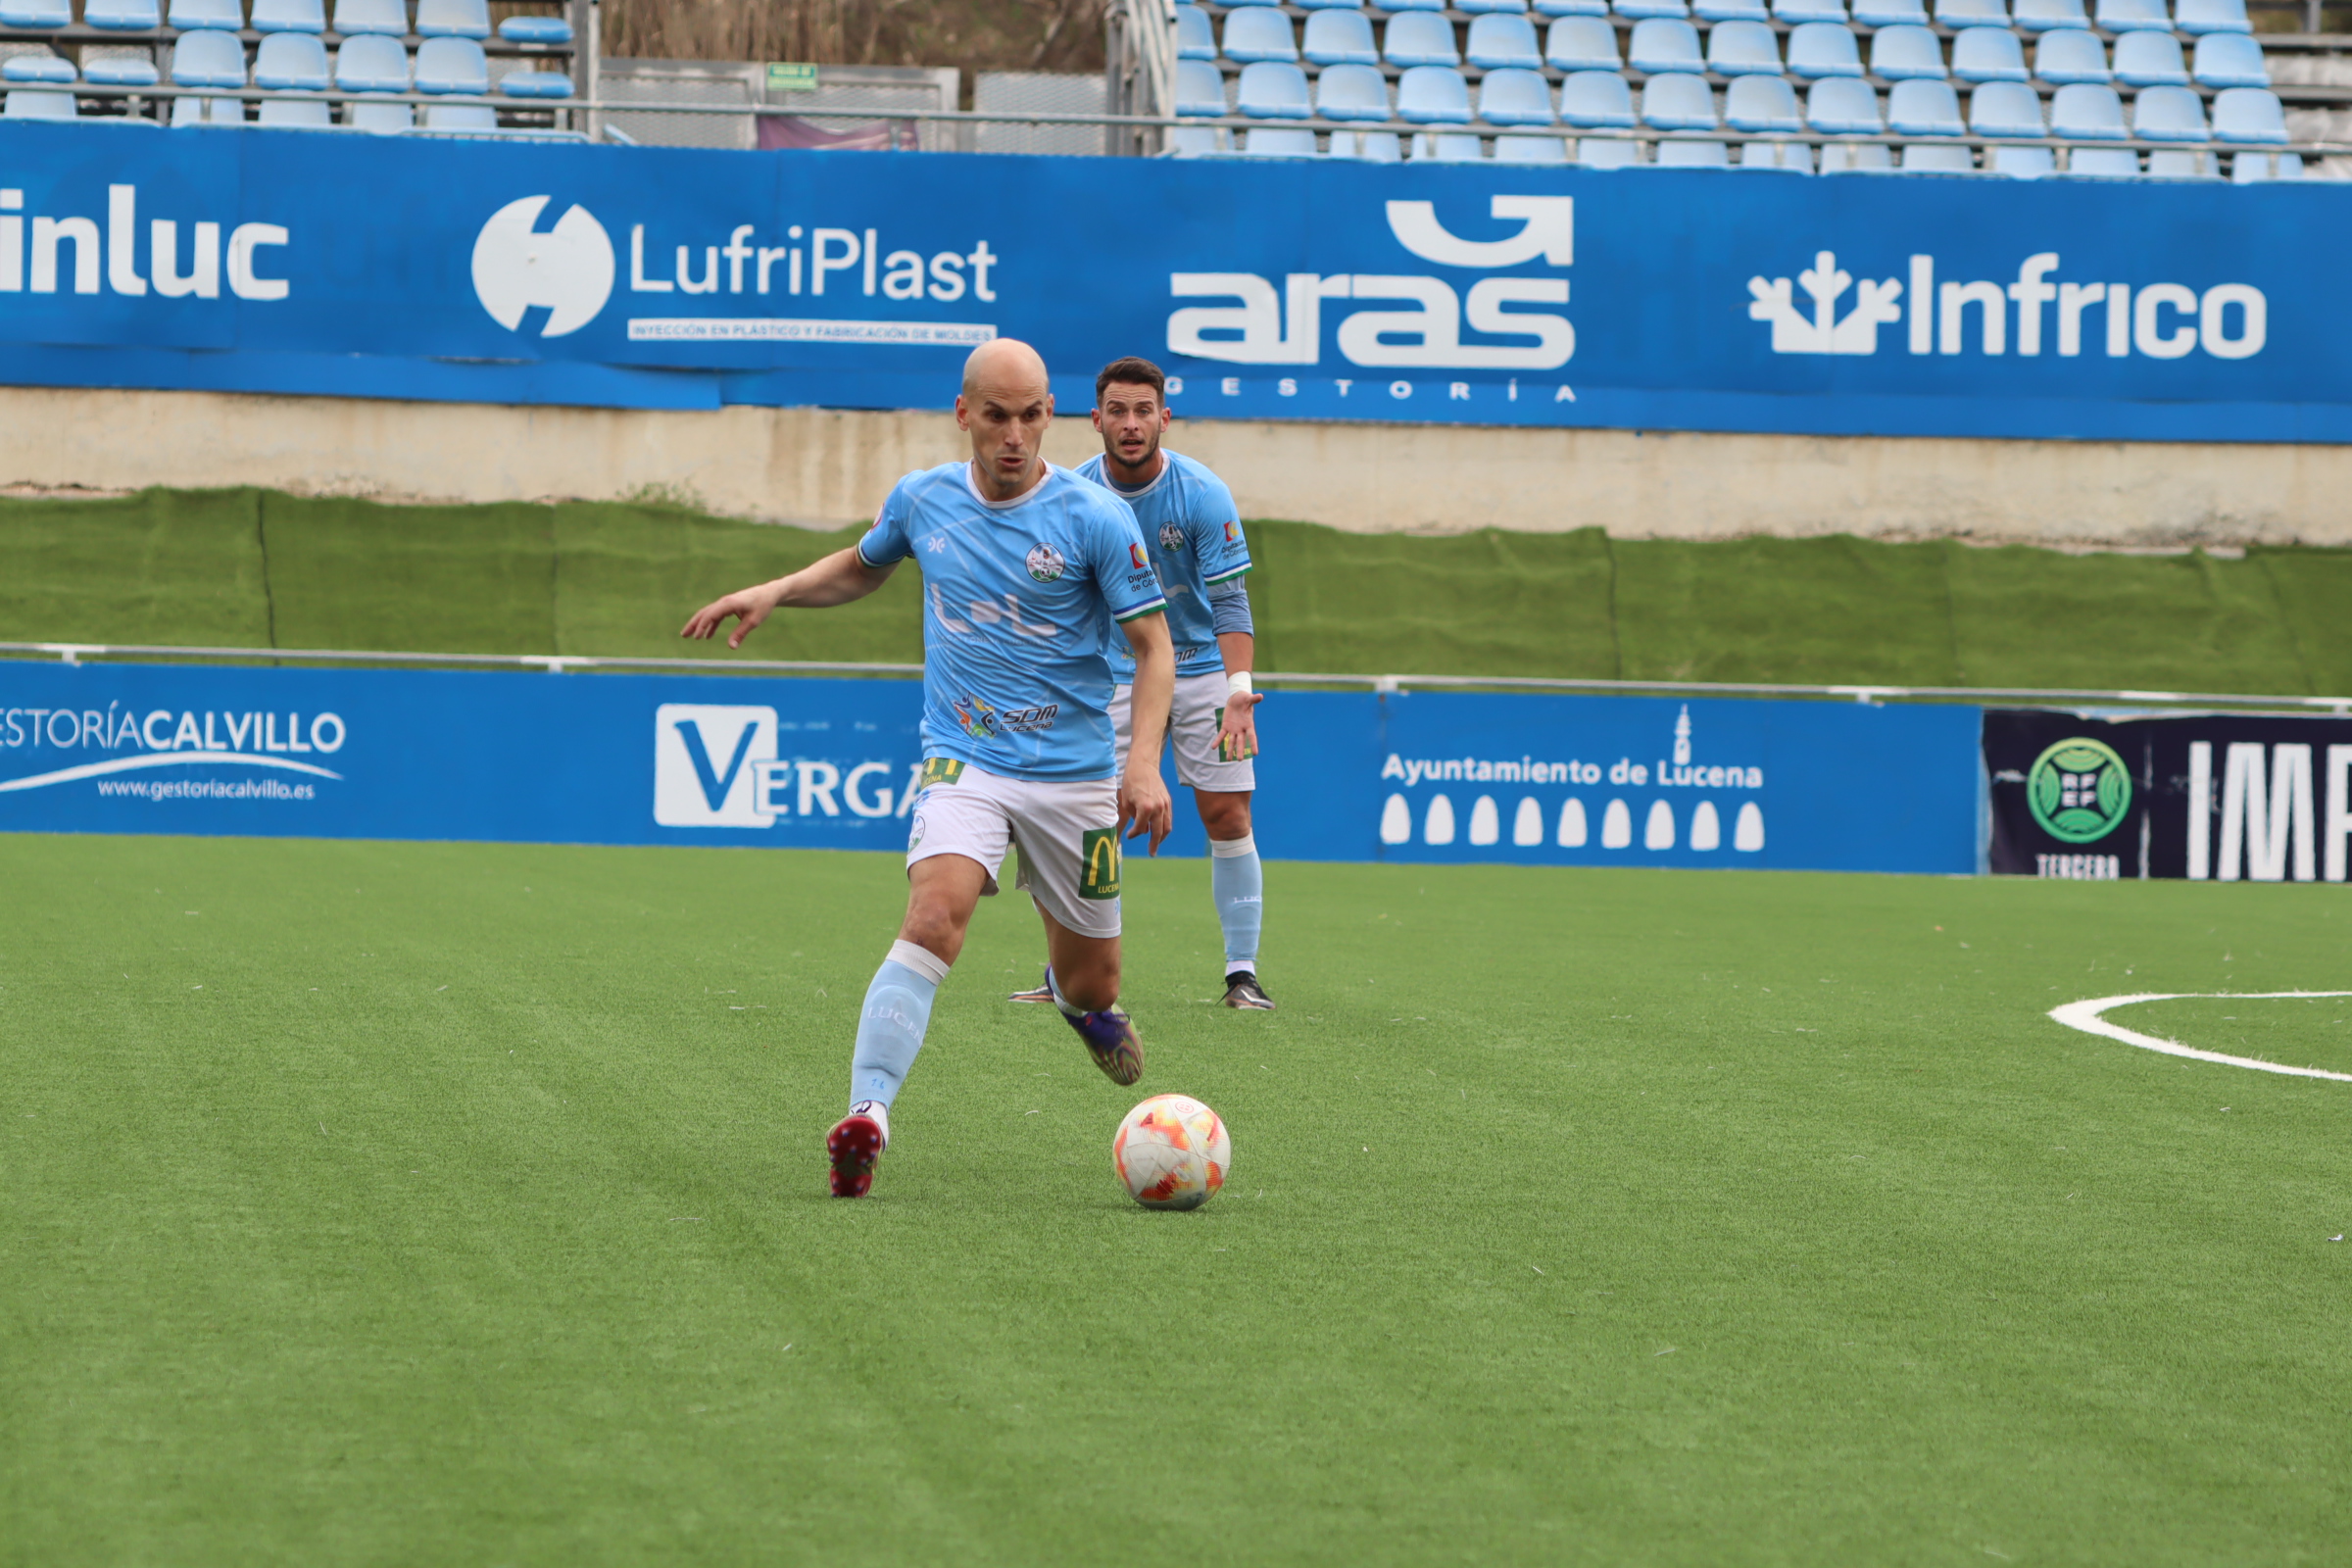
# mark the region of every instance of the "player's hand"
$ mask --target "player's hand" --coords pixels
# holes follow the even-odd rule
[[[1123,775],[1118,794],[1120,829],[1128,840],[1149,834],[1149,855],[1154,857],[1158,848],[1172,831],[1172,801],[1157,767],[1153,765],[1142,768],[1130,767]]]
[[[1253,708],[1263,700],[1262,694],[1237,692],[1230,696],[1224,708],[1216,746],[1216,756],[1221,760],[1236,761],[1253,759],[1258,753],[1258,743],[1254,724]]]
[[[763,586],[729,594],[697,611],[681,630],[681,637],[692,640],[707,640],[714,636],[727,619],[735,618],[740,622],[728,638],[729,649],[738,649],[746,637],[765,619],[775,607],[775,600]]]

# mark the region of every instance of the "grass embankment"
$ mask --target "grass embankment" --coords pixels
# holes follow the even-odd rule
[[[1707,543],[1611,541],[1596,530],[1552,535],[1362,536],[1298,523],[1253,522],[1259,664],[1268,669],[1622,678],[2160,689],[2322,694],[2352,693],[2352,551],[2255,548],[2241,558],[2100,555],[1832,538]],[[263,647],[644,656],[691,654],[674,633],[691,609],[725,590],[785,571],[853,540],[857,529],[822,535],[626,504],[401,507],[246,491],[146,493],[115,501],[0,501],[0,639]],[[909,662],[919,659],[919,592],[909,571],[868,602],[816,616],[782,616],[762,627],[744,658]]]

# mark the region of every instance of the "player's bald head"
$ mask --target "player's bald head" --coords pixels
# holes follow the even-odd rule
[[[980,345],[968,356],[963,369],[962,394],[967,401],[987,396],[1008,404],[1024,403],[1050,394],[1048,370],[1039,353],[1024,341],[1001,337]]]

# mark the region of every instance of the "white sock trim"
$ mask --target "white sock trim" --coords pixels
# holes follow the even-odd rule
[[[1257,965],[1253,958],[1244,960],[1228,960],[1226,967],[1226,975],[1229,980],[1235,975],[1241,973],[1255,974]]]
[[[889,961],[895,961],[931,981],[935,986],[943,984],[950,972],[951,964],[916,944],[901,940],[893,943],[888,956]]]
[[[1249,834],[1235,840],[1221,841],[1212,839],[1208,841],[1209,855],[1216,858],[1239,858],[1254,855],[1256,851],[1253,834]]]

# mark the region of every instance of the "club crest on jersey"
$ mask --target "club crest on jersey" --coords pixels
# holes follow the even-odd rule
[[[1130,548],[1131,564],[1138,569],[1150,570],[1150,563],[1144,546],[1140,543],[1131,543]]]
[[[1224,525],[1224,539],[1227,544],[1238,544],[1241,540],[1241,525],[1237,519],[1227,521]]]
[[[1164,550],[1172,553],[1181,552],[1187,539],[1181,525],[1171,522],[1162,525],[1158,534],[1159,543]]]
[[[1049,544],[1040,542],[1027,553],[1025,564],[1029,575],[1038,582],[1047,583],[1056,581],[1063,575],[1066,565],[1065,558],[1058,550]]]

